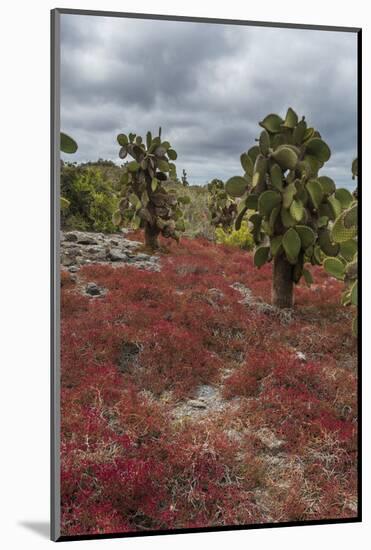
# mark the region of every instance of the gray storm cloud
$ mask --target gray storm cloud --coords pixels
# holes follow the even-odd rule
[[[357,150],[357,41],[355,33],[271,28],[200,23],[132,19],[74,15],[61,15],[61,128],[75,138],[80,147],[74,158],[78,163],[103,158],[119,162],[116,135],[120,132],[133,132],[143,135],[150,129],[155,132],[160,125],[166,137],[178,152],[177,170],[186,169],[191,183],[203,184],[215,177],[226,179],[241,172],[239,155],[252,145],[259,132],[258,122],[268,113],[276,112],[284,116],[288,106],[292,106],[300,115],[305,114],[308,122],[318,128],[332,149],[332,156],[326,167],[326,173],[337,181],[338,185],[351,187],[350,166]]]

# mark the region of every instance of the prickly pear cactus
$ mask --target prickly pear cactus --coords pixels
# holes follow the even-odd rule
[[[119,134],[117,140],[120,146],[119,157],[124,160],[128,155],[133,159],[125,164],[120,182],[121,188],[121,199],[119,205],[119,210],[114,213],[113,222],[118,226],[130,225],[135,228],[144,227],[146,246],[152,250],[158,248],[158,236],[161,234],[179,241],[180,234],[184,229],[182,203],[188,202],[188,197],[177,197],[176,192],[166,189],[166,183],[176,178],[176,166],[172,161],[176,160],[177,154],[168,141],[161,140],[161,127],[158,136],[154,137],[148,132],[144,143],[142,137],[135,134]]]
[[[78,148],[78,146],[74,139],[68,135],[62,132],[60,134],[60,150],[65,153],[72,154],[76,152]]]
[[[307,262],[321,266],[324,256],[337,257],[340,246],[332,237],[329,226],[349,203],[349,193],[344,189],[337,189],[333,180],[326,176],[319,176],[319,172],[331,155],[330,149],[317,130],[307,125],[304,116],[300,119],[293,109],[289,108],[284,119],[276,114],[268,114],[259,124],[262,128],[257,144],[241,155],[241,164],[244,172],[243,176],[236,176],[229,179],[226,184],[226,190],[230,197],[239,200],[238,213],[236,220],[237,230],[249,210],[254,212],[248,217],[253,226],[252,231],[256,247],[254,262],[258,268],[273,259],[273,275],[272,302],[279,307],[293,307],[293,284],[299,282],[302,276],[309,285],[312,281],[311,273],[304,267]]]
[[[185,187],[189,185],[189,183],[187,179],[187,173],[185,169],[182,170],[182,175],[181,180],[184,187],[185,185]]]
[[[76,152],[78,148],[78,146],[74,139],[62,132],[60,134],[60,150],[65,153],[72,154]],[[70,201],[61,195],[60,200],[60,207],[63,212],[68,209],[70,205]]]
[[[358,194],[357,187],[352,196],[348,191],[346,208],[342,212],[336,219],[331,230],[331,236],[334,242],[339,245],[339,255],[335,258],[326,258],[323,265],[326,271],[331,275],[345,282],[345,289],[342,296],[342,304],[348,306],[357,306],[358,276],[357,256],[358,246],[357,240],[358,224],[358,203],[357,198]],[[358,167],[357,158],[352,162],[352,171],[353,179],[358,176]],[[353,321],[353,333],[357,335],[357,314]]]
[[[224,231],[228,231],[232,226],[237,214],[237,206],[236,201],[227,194],[223,180],[213,179],[208,185],[209,196],[208,197],[208,206],[211,217],[211,224],[215,227],[222,227]]]

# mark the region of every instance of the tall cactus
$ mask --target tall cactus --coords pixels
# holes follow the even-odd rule
[[[183,186],[187,187],[189,184],[188,180],[187,179],[187,173],[185,169],[182,170],[182,175],[181,179]]]
[[[225,185],[223,181],[218,179],[213,179],[208,185],[208,189],[209,193],[208,198],[208,206],[211,216],[211,224],[215,227],[222,227],[225,231],[231,228],[237,214],[237,206],[236,202],[233,198],[229,197],[225,189]]]
[[[176,166],[172,161],[176,160],[177,154],[168,141],[162,141],[160,127],[158,136],[153,137],[149,131],[146,136],[146,143],[143,143],[142,137],[135,134],[118,134],[117,139],[120,146],[119,157],[124,160],[129,154],[133,160],[125,164],[120,181],[121,189],[121,199],[119,205],[119,210],[114,213],[113,220],[116,225],[123,226],[129,223],[135,228],[144,227],[145,243],[148,249],[154,250],[159,248],[158,237],[161,233],[165,237],[169,237],[179,241],[180,232],[184,231],[184,223],[181,205],[188,201],[188,197],[177,197],[176,192],[165,188],[166,182],[176,177]]]
[[[311,273],[304,267],[306,262],[320,266],[324,256],[336,256],[339,251],[339,244],[333,241],[329,227],[329,222],[335,220],[344,207],[347,200],[347,190],[337,190],[334,182],[331,178],[317,175],[319,171],[329,159],[331,154],[330,149],[317,130],[307,125],[304,117],[300,120],[293,109],[289,108],[284,119],[276,114],[268,114],[259,124],[263,129],[255,145],[241,155],[241,164],[245,175],[230,178],[226,184],[226,191],[233,199],[240,199],[236,226],[237,230],[248,210],[255,211],[248,219],[253,225],[253,236],[257,247],[254,257],[254,263],[258,268],[267,262],[273,260],[272,303],[278,307],[293,307],[293,287],[303,276],[309,285],[312,281]]]
[[[358,272],[357,257],[358,245],[357,241],[358,219],[358,190],[356,188],[352,196],[348,191],[346,208],[342,212],[336,219],[331,230],[331,234],[333,241],[339,244],[340,250],[337,258],[326,258],[323,265],[326,271],[331,275],[345,282],[345,289],[342,296],[342,304],[348,306],[357,306],[358,298]],[[356,158],[352,164],[352,178],[358,177],[358,163]],[[353,320],[353,333],[357,335],[357,314]]]

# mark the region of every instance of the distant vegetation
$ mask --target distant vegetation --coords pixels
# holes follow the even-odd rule
[[[253,236],[248,226],[248,221],[243,221],[239,229],[225,230],[221,227],[217,227],[215,231],[216,237],[216,242],[222,244],[240,248],[244,250],[253,250],[254,246]]]
[[[62,227],[71,230],[84,230],[108,232],[115,232],[116,228],[112,221],[112,216],[114,211],[117,206],[117,196],[114,183],[106,177],[105,173],[97,166],[92,165],[88,166],[78,165],[66,163],[62,165],[61,176],[61,194],[64,199],[68,201],[68,206],[62,209],[61,214]]]
[[[114,232],[118,230],[112,221],[112,216],[117,209],[120,199],[120,179],[123,173],[123,167],[108,160],[99,159],[98,161],[78,164],[62,162],[61,175],[61,195],[67,199],[70,204],[68,208],[63,208],[61,215],[62,228],[70,230],[87,230],[105,232]],[[210,222],[210,214],[208,206],[208,193],[207,186],[192,185],[191,182],[185,185],[182,181],[169,181],[164,184],[167,190],[172,191],[178,196],[187,196],[190,200],[189,204],[183,204],[185,230],[184,235],[192,238],[197,237],[203,237],[211,240],[215,240],[215,229]],[[129,221],[128,227],[132,226]]]

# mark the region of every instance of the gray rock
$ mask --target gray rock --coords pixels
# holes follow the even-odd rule
[[[279,319],[282,324],[286,325],[290,324],[293,320],[293,313],[292,309],[287,308],[283,309],[278,308],[270,304],[265,303],[259,298],[255,298],[253,294],[250,289],[241,283],[235,282],[230,286],[241,294],[243,298],[237,302],[239,303],[256,309],[257,312],[269,316],[273,316]]]
[[[218,391],[215,387],[208,385],[202,385],[197,388],[196,395],[198,399],[211,399],[215,398],[215,400],[218,396]]]
[[[76,233],[74,232],[66,232],[64,235],[65,240],[70,242],[74,241],[75,243],[78,239],[78,237]]]
[[[138,268],[150,271],[160,271],[160,269],[158,265],[154,262],[137,261],[134,265]]]
[[[68,267],[74,264],[75,262],[74,258],[68,256],[64,254],[62,254],[61,258],[61,262],[63,266]]]
[[[73,265],[69,267],[68,270],[69,272],[74,273],[78,272],[81,269],[78,267],[79,266]]]
[[[188,403],[189,406],[196,409],[205,409],[207,408],[207,404],[203,401],[199,400],[189,400]]]
[[[92,236],[82,234],[82,235],[79,236],[77,240],[78,244],[87,245],[97,245],[98,243],[97,239],[92,237]]]
[[[122,345],[118,368],[120,372],[125,373],[130,371],[134,367],[139,366],[139,357],[141,350],[141,346],[135,342],[124,342],[124,344]]]
[[[272,431],[267,428],[262,428],[256,432],[256,435],[264,446],[271,452],[278,452],[282,448],[285,443],[283,440],[277,438],[277,436]]]
[[[113,261],[121,261],[125,262],[128,260],[127,255],[126,253],[121,251],[122,250],[114,249],[110,249],[107,254],[110,260]]]
[[[148,270],[146,271],[156,272],[160,272],[161,270],[160,266],[157,264],[148,263],[144,269]]]
[[[108,250],[102,249],[102,250],[96,253],[94,259],[98,261],[107,261],[107,258]]]
[[[122,244],[125,248],[132,249],[136,249],[141,246],[142,246],[142,243],[138,241],[132,241],[128,239],[122,239]]]
[[[86,285],[86,293],[92,296],[98,296],[102,294],[102,290],[96,283],[92,282],[91,282]]]
[[[79,249],[80,248],[76,241],[65,241],[61,242],[61,248],[65,250],[67,249],[71,249],[75,248]]]
[[[94,260],[105,260],[107,256],[107,251],[105,247],[103,246],[95,246],[88,249],[87,250],[87,254],[88,254],[94,258]]]
[[[195,417],[199,416],[203,417],[211,412],[223,411],[227,403],[222,397],[219,389],[215,387],[207,385],[201,385],[196,390],[192,399],[179,403],[173,410],[173,417],[178,419],[187,416]]]
[[[67,256],[71,257],[75,257],[80,254],[80,250],[78,246],[73,245],[73,246],[65,248],[63,246],[63,253]]]
[[[135,255],[131,254],[131,256],[134,256],[135,261],[149,261],[151,260],[151,256],[147,254],[143,253],[139,253]]]
[[[243,299],[238,302],[244,305],[248,305],[255,304],[255,301],[252,294],[251,290],[247,287],[241,283],[237,282],[236,282],[229,286],[234,289],[238,291],[243,297]]]
[[[224,294],[220,289],[216,288],[210,288],[212,289],[208,289],[208,294],[210,294],[214,299],[221,300],[224,298]]]
[[[150,271],[160,271],[160,263],[159,258],[142,252],[136,253],[137,248],[142,246],[142,243],[125,238],[124,233],[120,234],[111,234],[95,233],[80,231],[69,231],[65,233],[61,231],[61,263],[66,267],[79,266],[85,264],[110,262],[130,264],[139,269],[144,269]]]
[[[94,255],[100,252],[105,249],[101,246],[97,245],[95,246],[90,246],[90,247],[86,249],[86,251],[88,254],[92,254]]]

